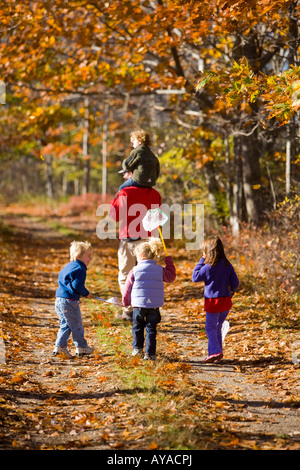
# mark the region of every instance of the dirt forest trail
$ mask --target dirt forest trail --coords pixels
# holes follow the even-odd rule
[[[169,249],[177,268],[177,279],[172,285],[166,286],[166,297],[158,337],[158,360],[156,364],[130,363],[138,378],[139,369],[153,375],[166,374],[164,380],[160,377],[148,396],[145,385],[130,385],[122,379],[131,358],[131,343],[125,344],[126,354],[121,353],[120,369],[116,372],[116,353],[104,343],[99,342],[95,312],[102,318],[106,315],[106,306],[95,301],[82,301],[83,319],[88,343],[95,347],[95,355],[85,358],[52,358],[52,351],[57,331],[57,320],[54,308],[54,293],[56,288],[58,271],[68,260],[68,248],[73,236],[91,240],[95,255],[87,276],[87,285],[111,295],[118,295],[117,276],[117,241],[99,242],[95,232],[95,218],[57,220],[1,211],[1,221],[4,235],[1,249],[0,330],[5,342],[5,358],[0,365],[0,449],[31,450],[48,449],[123,450],[184,449],[202,450],[231,449],[275,449],[292,450],[300,448],[299,379],[299,365],[291,361],[291,350],[283,333],[268,329],[264,318],[251,308],[252,302],[248,294],[239,294],[229,319],[231,327],[225,341],[226,356],[220,364],[205,364],[206,340],[201,290],[189,280],[196,259],[189,257],[181,250]],[[131,329],[120,320],[112,320],[108,331],[115,342]],[[163,390],[167,401],[159,409],[158,390]],[[182,437],[181,446],[172,435],[174,427]],[[109,308],[110,316],[118,312]],[[157,406],[158,421],[153,410]],[[297,331],[292,331],[293,336],[297,339]],[[97,269],[101,267],[101,279]]]

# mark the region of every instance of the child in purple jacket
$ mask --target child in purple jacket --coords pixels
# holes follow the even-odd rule
[[[239,281],[234,269],[230,262],[226,258],[222,242],[218,236],[208,238],[203,247],[203,255],[197,265],[194,269],[192,277],[192,282],[204,282],[204,297],[205,301],[204,306],[206,314],[206,319],[205,328],[208,339],[208,355],[204,362],[218,362],[223,358],[222,335],[222,326],[227,316],[232,305],[232,297],[239,285]]]
[[[159,252],[162,245],[160,240],[155,238],[150,238],[149,240],[139,243],[135,250],[138,264],[128,273],[123,292],[122,301],[124,306],[133,305],[133,323],[132,327],[133,341],[133,356],[140,355],[143,353],[144,338],[144,330],[146,331],[145,352],[144,359],[156,360],[156,328],[161,319],[159,308],[164,304],[164,282],[172,283],[176,277],[176,270],[171,256],[165,256],[166,267],[157,264],[154,258],[159,256]]]

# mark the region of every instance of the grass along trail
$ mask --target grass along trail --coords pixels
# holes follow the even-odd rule
[[[85,358],[55,358],[51,355],[57,331],[57,320],[54,308],[54,297],[59,269],[68,261],[68,246],[74,237],[91,240],[94,248],[94,258],[88,270],[87,286],[105,296],[119,295],[117,281],[117,241],[101,242],[95,236],[96,221],[90,218],[85,221],[84,232],[78,220],[67,218],[54,219],[33,217],[28,214],[3,214],[2,219],[1,325],[5,346],[5,363],[0,364],[0,387],[1,449],[122,449],[126,450],[159,449],[299,449],[299,365],[291,362],[291,344],[297,337],[297,331],[290,328],[288,336],[284,328],[274,328],[265,308],[256,309],[256,296],[250,295],[243,280],[229,319],[231,327],[226,339],[224,362],[209,366],[202,362],[207,352],[201,287],[190,282],[195,255],[169,249],[174,258],[178,274],[176,281],[166,287],[166,298],[158,335],[158,360],[152,364],[131,356],[131,326],[115,317],[118,309],[102,302],[83,300],[81,304],[87,340],[95,349],[95,355]]]

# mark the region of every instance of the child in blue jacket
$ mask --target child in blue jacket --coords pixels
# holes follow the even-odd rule
[[[161,319],[159,308],[164,304],[164,282],[172,283],[176,277],[176,270],[171,256],[166,256],[165,259],[166,266],[164,267],[156,263],[154,258],[159,256],[159,251],[162,245],[160,240],[153,237],[146,241],[140,242],[135,249],[138,264],[129,272],[124,287],[122,299],[124,306],[133,305],[133,323],[132,328],[133,340],[132,344],[133,348],[132,356],[141,355],[143,351],[144,339],[144,330],[146,330],[145,353],[144,359],[152,360],[156,360],[156,328]]]
[[[55,309],[59,319],[60,325],[53,353],[54,356],[59,355],[71,356],[67,348],[67,343],[71,333],[73,341],[76,347],[76,355],[80,356],[93,353],[93,348],[88,346],[84,334],[84,330],[79,302],[81,296],[88,298],[93,297],[85,286],[87,267],[92,259],[92,248],[90,242],[77,242],[75,241],[71,243],[70,252],[70,262],[59,272],[58,281],[58,287],[56,291]]]
[[[238,278],[233,267],[226,257],[221,239],[217,236],[209,238],[204,244],[203,249],[203,254],[197,265],[193,271],[192,282],[204,282],[205,285],[204,292],[206,319],[205,328],[208,339],[208,355],[204,362],[218,362],[223,358],[222,335],[222,326],[227,316],[232,305],[232,297],[239,284]]]

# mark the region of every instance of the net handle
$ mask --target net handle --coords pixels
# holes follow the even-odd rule
[[[159,231],[161,239],[164,249],[166,256],[168,256],[168,254],[164,240],[162,235],[161,226],[158,226]]]

